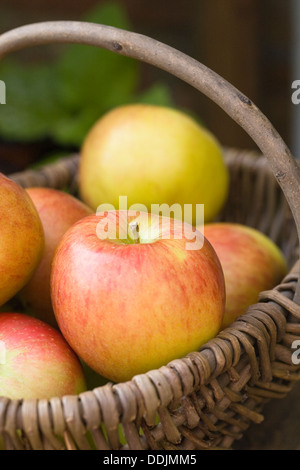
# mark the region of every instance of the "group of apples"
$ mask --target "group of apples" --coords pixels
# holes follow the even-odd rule
[[[228,326],[252,304],[256,302],[260,291],[273,288],[287,273],[286,261],[280,250],[267,236],[252,228],[232,223],[213,222],[226,201],[229,179],[221,148],[215,137],[192,117],[178,110],[157,106],[132,104],[115,108],[96,122],[86,137],[81,150],[78,179],[79,198],[53,188],[24,188],[0,173],[0,395],[12,398],[47,398],[83,392],[87,387],[84,365],[108,380],[119,382],[130,380],[133,376],[157,368],[198,349]],[[204,204],[205,215],[204,224],[193,218],[188,222],[151,211],[152,205],[175,204]],[[120,196],[126,196],[130,209],[124,211],[118,207]],[[10,300],[18,299],[23,308],[18,311],[10,310]],[[96,210],[103,203],[110,204],[110,209],[105,211]],[[134,210],[137,204],[144,204],[146,211]],[[189,250],[192,235],[195,246]]]

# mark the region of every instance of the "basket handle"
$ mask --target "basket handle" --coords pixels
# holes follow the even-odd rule
[[[31,24],[12,29],[0,36],[0,59],[9,53],[31,46],[54,43],[76,43],[100,47],[125,56],[130,57],[155,66],[177,77],[200,91],[222,108],[226,113],[246,131],[267,158],[275,177],[283,192],[290,207],[296,225],[298,238],[300,242],[300,171],[296,162],[285,143],[269,121],[248,97],[242,93],[223,78],[196,60],[181,52],[165,44],[144,35],[105,25],[76,21],[50,21]],[[300,277],[299,277],[293,301],[300,305]]]

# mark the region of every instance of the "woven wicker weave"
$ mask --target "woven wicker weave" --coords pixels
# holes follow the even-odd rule
[[[184,358],[175,360],[159,369],[134,377],[130,382],[115,384],[109,383],[76,396],[54,397],[49,400],[11,400],[5,397],[0,398],[0,434],[3,438],[5,449],[97,449],[176,450],[227,449],[246,432],[251,423],[261,423],[264,406],[269,400],[285,397],[300,376],[300,366],[292,363],[292,342],[300,337],[300,306],[296,298],[299,284],[299,245],[295,215],[297,210],[295,201],[299,200],[299,185],[296,194],[293,182],[299,181],[296,163],[290,172],[285,159],[283,169],[274,173],[275,162],[257,152],[224,149],[226,163],[230,172],[230,194],[219,219],[243,223],[255,227],[270,236],[282,249],[288,261],[290,272],[278,287],[260,294],[259,302],[252,306],[228,328],[224,330],[199,351],[190,353]],[[9,176],[23,186],[47,186],[57,188],[68,188],[71,193],[76,194],[79,155],[73,155],[58,162],[35,171],[27,171]],[[18,48],[25,36],[25,46],[48,41],[25,28],[25,33],[11,34],[14,39],[11,49]],[[10,37],[8,32],[8,39],[0,40],[0,55],[9,51]],[[114,39],[109,48],[118,52],[126,47]],[[272,137],[264,147],[269,158]],[[283,144],[273,132],[276,144],[278,149]],[[239,95],[240,101],[249,105],[245,97]],[[264,137],[257,134],[257,139],[260,143]],[[75,24],[77,33],[81,25]],[[240,115],[238,109],[232,114]]]

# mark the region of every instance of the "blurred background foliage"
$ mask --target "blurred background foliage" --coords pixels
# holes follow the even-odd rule
[[[8,84],[5,109],[0,115],[0,134],[2,138],[9,141],[30,142],[48,139],[58,148],[67,150],[79,148],[85,135],[95,121],[104,113],[116,106],[134,102],[145,102],[170,106],[174,104],[168,86],[161,82],[152,84],[146,90],[140,91],[140,64],[134,60],[100,48],[82,45],[71,44],[63,47],[61,52],[50,65],[38,62],[29,64],[10,58],[0,63],[0,78]],[[133,29],[125,10],[120,2],[108,2],[93,8],[88,14],[83,16],[82,21],[86,21],[108,25],[128,30]]]

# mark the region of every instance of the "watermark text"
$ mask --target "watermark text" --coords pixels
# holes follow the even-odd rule
[[[0,80],[0,104],[6,104],[6,86],[4,81]]]
[[[184,239],[186,250],[198,250],[202,248],[204,241],[204,204],[195,204],[195,214],[193,214],[193,204],[187,204],[182,205],[175,203],[171,205],[165,204],[152,204],[150,212],[144,204],[133,204],[128,209],[127,196],[120,196],[119,201],[118,210],[111,204],[102,204],[98,206],[96,213],[99,217],[99,221],[96,232],[99,239],[123,240],[123,241],[130,240],[135,243],[142,243],[150,240],[161,239]]]

